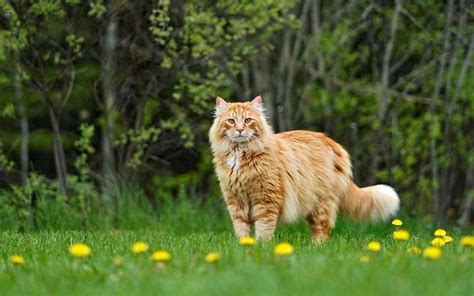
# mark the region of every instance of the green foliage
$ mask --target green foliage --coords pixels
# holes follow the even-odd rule
[[[263,94],[270,112],[289,105],[288,118],[292,128],[320,130],[344,145],[353,159],[355,180],[362,186],[374,182],[390,183],[399,191],[404,205],[421,215],[432,210],[432,189],[442,189],[453,210],[459,212],[460,206],[471,195],[466,181],[474,162],[472,123],[474,116],[474,75],[471,62],[462,85],[458,86],[474,24],[465,20],[472,16],[472,9],[463,10],[456,1],[451,27],[446,31],[446,4],[438,1],[403,2],[389,65],[387,111],[382,120],[379,115],[382,92],[381,72],[395,11],[393,2],[356,1],[344,3],[322,2],[317,6],[301,1],[268,0],[264,1],[184,1],[178,5],[170,1],[59,1],[0,1],[4,25],[0,30],[0,131],[1,141],[0,166],[11,171],[20,156],[20,108],[14,97],[19,86],[22,94],[29,126],[29,167],[52,176],[53,138],[48,102],[57,115],[67,164],[74,164],[75,174],[69,176],[71,189],[67,197],[56,198],[56,181],[32,176],[29,192],[20,187],[7,187],[3,193],[15,195],[18,203],[9,204],[6,195],[2,202],[19,213],[25,210],[38,211],[28,207],[36,194],[47,197],[41,202],[55,209],[50,215],[68,214],[74,226],[95,224],[86,216],[94,210],[118,212],[118,204],[104,202],[98,188],[104,188],[101,147],[105,134],[114,141],[111,153],[117,179],[145,184],[152,206],[172,203],[181,197],[198,200],[198,204],[220,196],[207,147],[207,135],[215,96],[243,99],[248,93]],[[179,174],[165,169],[157,159],[165,159],[178,150],[190,151],[200,158],[197,169]],[[438,82],[437,75],[442,56],[446,56],[446,71]],[[433,142],[439,177],[432,176],[433,156],[430,151]],[[117,219],[126,214],[126,206],[142,198],[135,197],[122,205]],[[29,223],[48,219],[25,217],[19,219],[23,228]],[[443,53],[445,32],[451,32],[449,52]],[[441,86],[437,101],[433,101],[433,91],[439,82]],[[381,161],[375,169],[371,165],[376,154]],[[278,130],[277,119],[269,118]],[[113,20],[117,36],[109,36],[113,31]],[[16,85],[16,73],[22,82]]]
[[[378,116],[381,96],[381,72],[385,51],[390,35],[390,21],[394,14],[394,6],[374,2],[369,6],[361,2],[346,17],[334,24],[322,22],[320,35],[309,43],[315,48],[308,54],[326,67],[318,71],[325,71],[312,84],[314,92],[308,95],[308,108],[304,109],[307,123],[299,124],[298,128],[316,128],[324,131],[344,145],[352,156],[356,180],[363,186],[367,185],[371,175],[375,174],[376,178],[370,181],[393,184],[401,193],[402,203],[413,209],[412,214],[431,211],[433,188],[443,188],[444,195],[441,199],[460,199],[450,205],[457,208],[461,200],[458,191],[450,194],[445,177],[451,173],[453,179],[463,178],[470,165],[458,163],[460,159],[469,159],[466,140],[472,142],[474,136],[466,125],[472,116],[473,96],[465,91],[473,87],[472,79],[466,77],[461,88],[462,95],[453,99],[468,47],[458,45],[470,39],[465,35],[450,36],[449,43],[454,50],[443,54],[446,20],[446,7],[443,3],[432,1],[420,3],[403,2],[403,11],[398,23],[389,66],[389,92],[387,99],[388,110],[383,123]],[[433,157],[430,152],[433,141],[436,145],[437,169],[440,173],[436,180],[432,175]],[[447,58],[446,71],[442,77],[441,82],[437,81],[440,59],[445,54]],[[455,20],[450,29],[462,32],[473,29],[472,25],[465,26]],[[376,172],[369,172],[374,169],[371,165],[376,153],[381,160]],[[436,101],[432,98],[434,89],[439,82],[442,90]],[[376,150],[381,134],[385,138],[381,151]],[[323,5],[322,9],[329,13],[333,7]],[[377,39],[377,44],[372,43],[372,38]]]
[[[95,152],[95,150],[91,143],[91,140],[94,135],[94,126],[86,124],[81,124],[80,129],[81,133],[81,137],[73,144],[79,150],[79,155],[74,164],[77,171],[82,181],[87,181],[89,174],[89,169],[87,165],[87,160],[88,156]]]
[[[217,206],[222,205],[221,194],[214,174],[211,154],[208,147],[199,147],[201,158],[195,170],[185,173],[172,176],[168,173],[161,174],[154,176],[152,182],[155,189],[155,197],[158,202],[164,211],[168,211],[173,212],[173,205],[183,203],[188,199],[211,203]],[[206,197],[200,197],[198,193],[202,192],[202,187],[208,187]]]
[[[195,3],[190,1],[186,3],[184,25],[167,44],[161,66],[166,69],[172,68],[179,69],[177,76],[178,82],[173,88],[172,98],[180,105],[185,97],[191,100],[188,106],[192,112],[202,115],[210,109],[209,94],[228,93],[229,77],[227,71],[235,75],[245,66],[243,61],[267,45],[273,33],[289,25],[288,20],[283,16],[295,4],[278,1],[268,1],[267,3],[251,2],[237,4],[227,1],[220,1],[216,7],[213,3],[203,2]],[[169,20],[163,16],[158,17],[155,12],[151,17],[156,22]],[[181,127],[181,131],[187,140],[191,140],[187,131],[190,127],[185,128]],[[199,64],[203,66],[197,71],[187,65]],[[227,59],[225,63],[221,62],[224,55]],[[169,35],[168,30],[161,34]]]
[[[32,230],[37,225],[45,222],[43,217],[47,216],[51,217],[56,211],[59,205],[64,205],[61,201],[64,197],[60,195],[54,185],[49,185],[44,178],[34,173],[29,176],[25,186],[12,186],[11,191],[1,190],[0,212],[2,213],[4,227],[19,230]],[[50,227],[56,223],[49,219],[47,227]],[[57,215],[55,218],[60,219]]]
[[[164,46],[166,43],[168,37],[169,37],[173,30],[172,26],[170,24],[169,9],[170,1],[168,0],[159,2],[158,8],[154,9],[151,14],[149,18],[151,25],[149,29],[154,37],[154,41],[158,43],[159,45]]]
[[[70,34],[66,36],[66,41],[68,44],[68,45],[72,50],[74,54],[78,54],[81,52],[83,43],[84,43],[85,39],[83,36],[77,36],[73,34]]]
[[[0,117],[7,118],[14,118],[15,116],[15,108],[13,104],[11,103],[7,103],[3,109],[0,114]]]
[[[94,16],[98,19],[100,19],[107,11],[107,9],[103,2],[103,0],[99,0],[95,1],[90,1],[89,6],[90,4],[90,9],[88,12],[88,16]]]
[[[138,130],[130,129],[125,133],[121,135],[120,139],[115,142],[115,146],[123,145],[133,145],[135,148],[131,157],[128,161],[126,165],[132,168],[136,169],[142,164],[142,160],[145,152],[148,147],[152,142],[156,142],[162,130],[151,126],[146,128],[144,127]]]
[[[26,45],[27,41],[27,36],[29,28],[24,26],[19,19],[17,14],[15,10],[9,1],[1,0],[0,3],[0,10],[4,15],[6,19],[7,27],[0,30],[0,62],[6,60],[12,52],[16,52],[22,49]]]
[[[64,11],[60,0],[39,0],[32,4],[30,8],[30,12],[35,15],[49,17],[60,17],[64,16]]]
[[[0,230],[30,231],[47,230],[109,230],[118,229],[123,230],[158,229],[181,232],[211,230],[222,230],[229,227],[227,217],[221,202],[214,198],[205,202],[198,201],[197,196],[190,197],[182,185],[177,198],[171,197],[168,203],[164,199],[170,196],[168,191],[160,190],[157,195],[164,194],[159,199],[158,209],[153,205],[140,187],[136,185],[127,185],[117,182],[113,184],[114,191],[106,198],[98,194],[92,183],[75,176],[70,176],[68,182],[71,194],[67,197],[60,193],[57,183],[48,180],[36,174],[31,174],[25,186],[13,186],[7,190],[0,190]],[[162,184],[159,188],[164,188],[168,185]]]
[[[14,167],[14,163],[6,157],[6,156],[3,150],[3,144],[1,140],[0,141],[0,169],[2,169],[8,172],[9,171]]]

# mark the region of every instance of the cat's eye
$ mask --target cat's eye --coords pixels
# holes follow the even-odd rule
[[[228,123],[233,125],[234,123],[235,125],[235,120],[231,118],[229,119],[227,119],[227,121]]]
[[[252,118],[245,118],[244,123],[247,124],[251,123],[252,122]]]

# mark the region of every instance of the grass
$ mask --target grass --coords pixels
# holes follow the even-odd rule
[[[460,234],[453,230],[454,242],[444,247],[442,257],[434,261],[406,253],[407,246],[416,245],[422,248],[428,246],[433,231],[417,223],[415,227],[407,227],[413,234],[408,242],[396,242],[390,236],[393,225],[362,225],[341,220],[327,244],[316,246],[311,243],[305,224],[279,227],[275,240],[267,243],[259,243],[251,248],[239,246],[229,230],[230,226],[227,220],[214,232],[203,225],[200,232],[198,223],[191,231],[177,227],[178,231],[172,231],[169,225],[157,230],[66,231],[45,231],[28,233],[8,232],[0,233],[0,289],[3,295],[19,294],[24,295],[141,295],[145,294],[190,295],[373,295],[385,294],[390,295],[474,295],[474,250],[464,248],[459,245]],[[150,260],[151,250],[146,254],[134,255],[130,249],[132,243],[140,240],[146,241],[152,249],[167,249],[173,254],[172,261],[165,266],[159,266]],[[91,246],[93,251],[91,256],[85,259],[71,258],[66,250],[72,242],[84,242]],[[288,258],[276,258],[271,251],[279,241],[287,241],[295,245],[295,253]],[[212,250],[222,253],[221,261],[213,265],[204,262],[204,256]],[[380,241],[383,247],[380,253],[370,253],[365,247],[370,240]],[[21,266],[14,266],[8,261],[11,254],[21,254],[27,262]],[[372,258],[366,263],[360,261],[360,257],[367,254]],[[113,259],[121,257],[122,264],[118,267],[113,264]],[[180,216],[170,223],[178,223]]]

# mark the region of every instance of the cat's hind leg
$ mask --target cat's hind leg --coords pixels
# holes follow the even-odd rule
[[[308,215],[306,219],[307,219],[312,235],[312,239],[315,244],[320,244],[328,240],[330,235],[330,231],[335,225],[337,213],[338,204],[331,200],[325,200],[318,203],[318,205],[313,212]]]

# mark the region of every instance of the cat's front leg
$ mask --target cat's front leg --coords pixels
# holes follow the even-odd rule
[[[257,240],[270,240],[273,236],[277,223],[279,215],[280,210],[278,205],[273,202],[270,199],[258,200],[253,206],[252,211],[252,216],[254,221],[255,229],[256,236]]]
[[[249,207],[247,203],[233,195],[229,194],[225,194],[225,199],[227,206],[232,222],[235,234],[239,238],[243,237],[250,236],[251,230],[251,221],[249,217]]]

